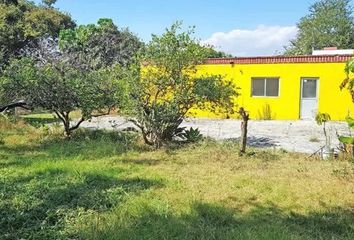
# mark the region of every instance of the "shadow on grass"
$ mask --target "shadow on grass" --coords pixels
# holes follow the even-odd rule
[[[82,173],[68,172],[61,169],[51,169],[30,175],[4,180],[0,179],[0,187],[1,191],[0,202],[0,239],[68,239],[66,238],[76,239],[74,232],[70,232],[70,225],[71,225],[89,215],[109,210],[113,207],[118,206],[128,198],[150,188],[162,186],[162,182],[139,178],[125,179],[100,174],[90,173]]]
[[[109,157],[118,156],[127,152],[128,151],[138,151],[136,152],[146,151],[145,147],[137,144],[137,134],[135,133],[98,130],[79,130],[70,140],[59,136],[45,137],[37,144],[17,145],[6,146],[8,145],[0,145],[0,154],[2,161],[0,162],[0,166],[5,167],[9,167],[13,166],[20,167],[26,167],[35,161],[49,160],[53,161],[60,160],[71,160],[75,157],[75,160],[96,160]]]
[[[60,120],[58,118],[50,117],[22,117],[23,120],[30,125],[37,128],[40,127],[44,126],[44,125],[56,123],[60,123]]]
[[[167,214],[156,209],[146,208],[139,214],[139,218],[130,219],[130,223],[118,224],[108,224],[105,230],[94,228],[90,231],[86,231],[82,233],[85,239],[129,239],[133,240],[150,239],[235,239],[339,239],[353,239],[354,235],[353,223],[354,217],[352,212],[341,209],[332,209],[331,211],[322,213],[316,212],[310,213],[306,215],[294,214],[288,214],[274,206],[255,206],[251,212],[243,214],[237,209],[230,209],[219,205],[200,203],[193,204],[191,214],[179,215]]]

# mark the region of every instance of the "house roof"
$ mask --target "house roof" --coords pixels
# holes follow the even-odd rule
[[[299,56],[277,56],[247,57],[225,58],[211,58],[206,60],[204,64],[249,64],[270,64],[293,63],[344,63],[351,59],[354,55],[315,55],[317,56],[311,55],[303,55]]]

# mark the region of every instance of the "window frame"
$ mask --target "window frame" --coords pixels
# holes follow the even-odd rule
[[[254,98],[279,98],[280,96],[280,84],[281,80],[280,77],[252,77],[251,80],[251,97]],[[274,79],[278,80],[278,89],[277,96],[268,96],[267,93],[267,80],[269,79]],[[254,83],[253,85],[253,80],[263,80],[264,82],[264,90],[263,95],[253,95],[253,89]]]

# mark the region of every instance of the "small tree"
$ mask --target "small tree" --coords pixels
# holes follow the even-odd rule
[[[144,139],[147,144],[159,147],[165,142],[173,140],[173,138],[182,134],[183,130],[180,125],[191,109],[200,109],[209,110],[217,113],[232,114],[234,105],[233,99],[237,96],[236,88],[230,81],[226,80],[221,76],[215,75],[202,76],[197,73],[197,65],[202,64],[210,52],[209,48],[199,45],[201,44],[190,36],[194,31],[193,29],[183,32],[179,32],[181,29],[181,23],[175,23],[161,36],[152,35],[152,41],[139,53],[139,61],[144,65],[141,69],[137,69],[137,77],[131,79],[131,106],[129,113],[132,121],[141,131]]]
[[[330,139],[327,132],[326,127],[326,123],[332,119],[328,113],[318,113],[315,119],[317,124],[323,126],[323,131],[325,138],[325,145],[328,149],[330,146]]]

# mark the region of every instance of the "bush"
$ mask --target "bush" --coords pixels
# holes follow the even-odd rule
[[[261,120],[270,120],[274,119],[273,112],[272,114],[271,106],[268,104],[264,104],[261,111],[260,109],[258,112],[258,118]]]

